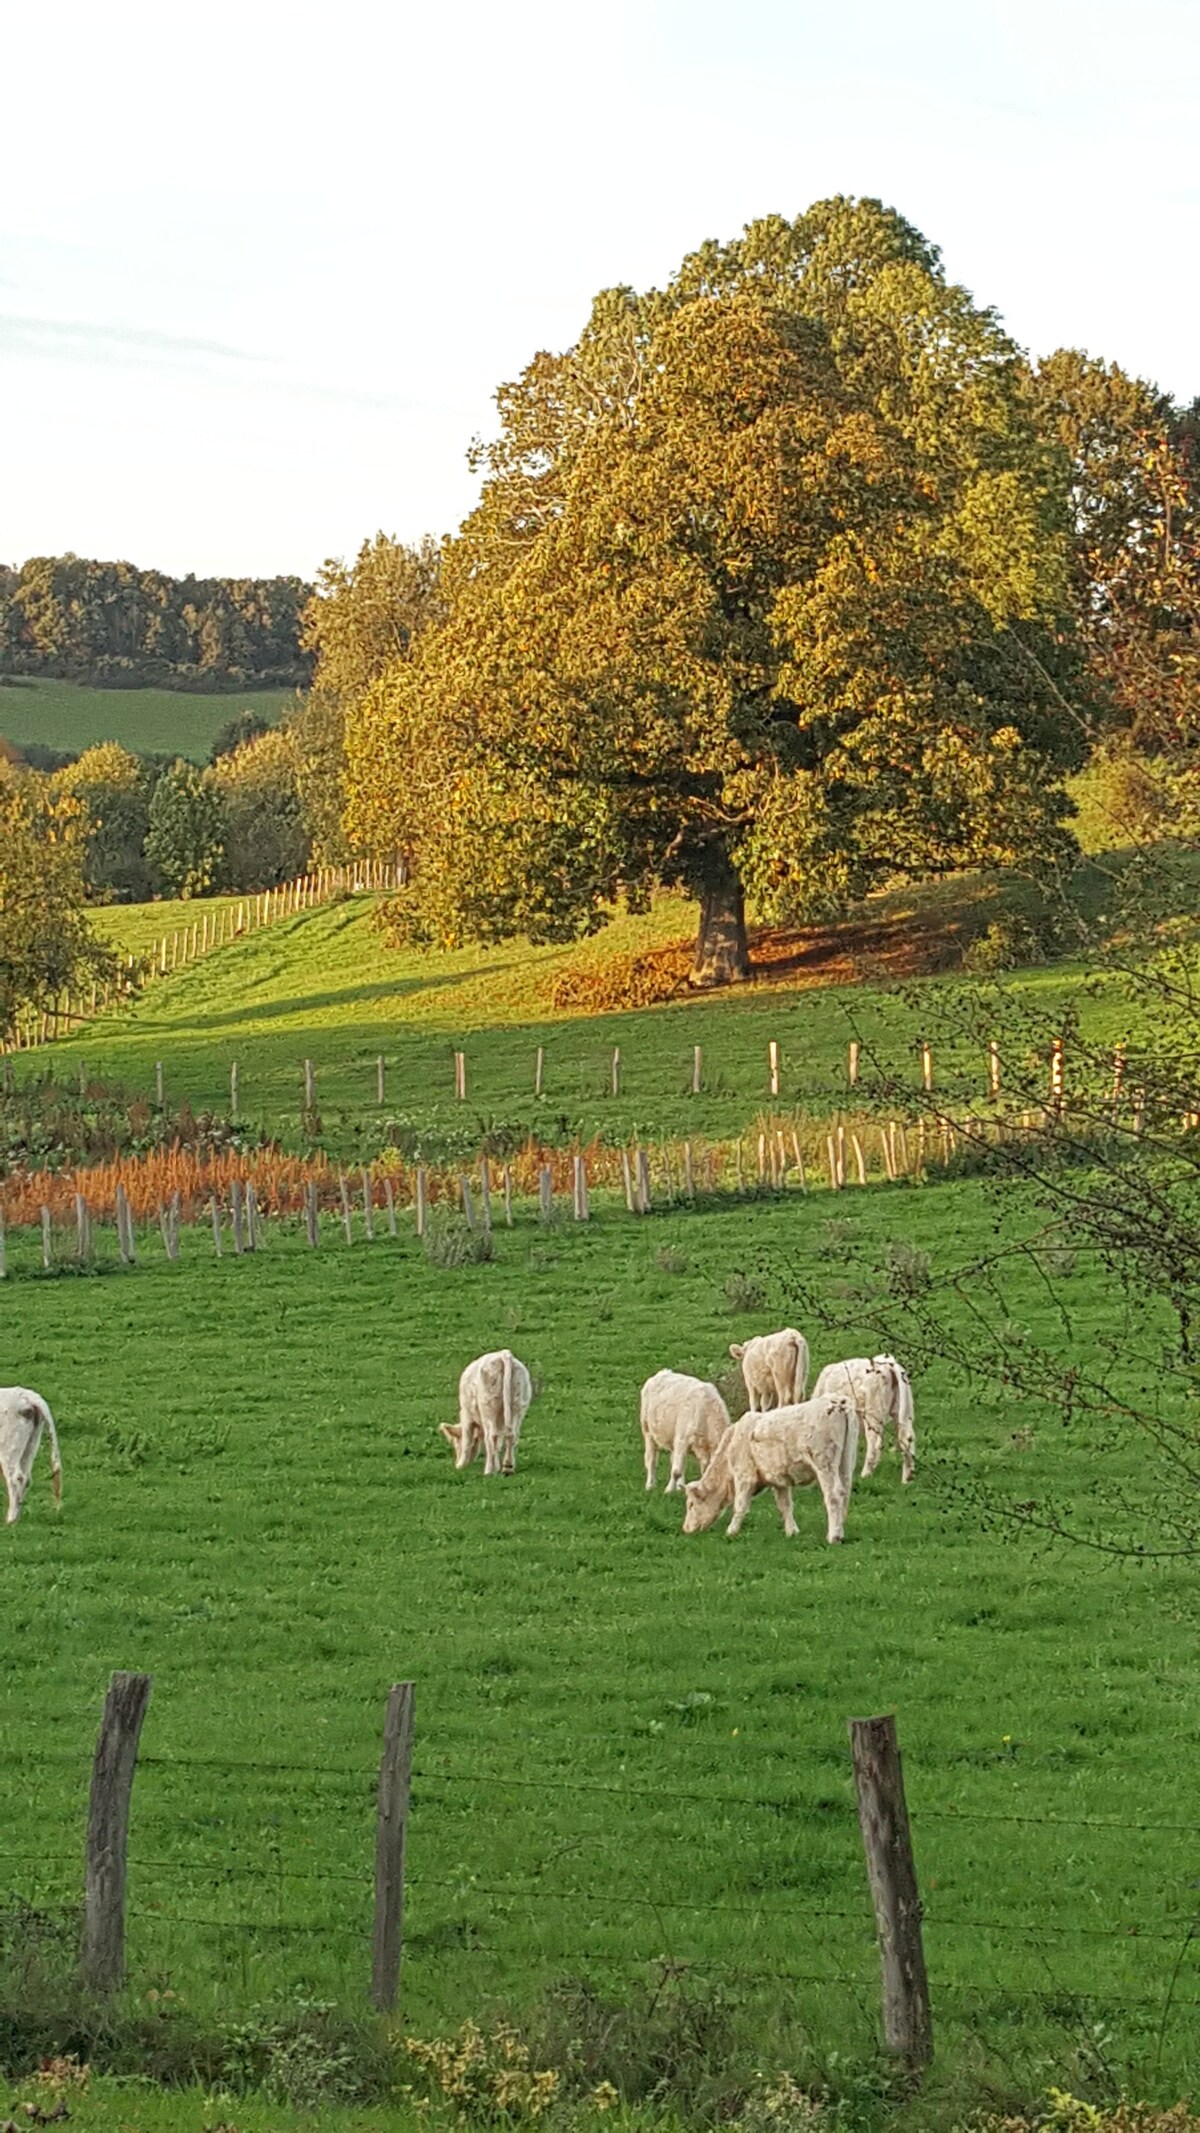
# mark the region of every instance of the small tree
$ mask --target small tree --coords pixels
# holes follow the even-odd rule
[[[296,877],[307,867],[310,849],[298,787],[295,745],[291,734],[277,729],[265,731],[220,759],[211,771],[211,782],[223,802],[225,822],[224,880],[234,889],[262,889]]]
[[[150,780],[140,759],[113,741],[89,749],[55,778],[55,789],[75,797],[83,808],[86,825],[85,877],[90,895],[97,901],[142,901],[151,894],[151,876],[144,852],[149,826]]]
[[[115,968],[112,952],[93,935],[85,916],[84,851],[85,825],[80,804],[68,795],[53,794],[45,781],[33,774],[15,775],[0,765],[0,1034],[9,1038],[23,1009],[52,1009],[64,993],[81,991],[86,982],[107,979]]]
[[[206,894],[218,886],[225,854],[226,830],[225,810],[219,791],[195,765],[179,758],[156,784],[149,808],[149,828],[145,848],[147,861],[171,892],[185,898]]]

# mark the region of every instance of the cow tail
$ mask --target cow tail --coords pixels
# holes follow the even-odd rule
[[[848,1503],[851,1495],[855,1473],[859,1433],[859,1422],[857,1404],[852,1400],[845,1400],[847,1425],[841,1463],[842,1477]]]
[[[808,1342],[802,1334],[795,1334],[796,1353],[793,1385],[795,1402],[803,1404],[807,1393],[807,1382],[810,1364],[810,1354]]]
[[[511,1435],[513,1420],[513,1354],[506,1349],[503,1353],[502,1370],[502,1402],[506,1441]]]
[[[54,1420],[47,1402],[41,1401],[43,1419],[50,1439],[52,1491],[56,1502],[61,1504],[62,1492],[62,1465]]]

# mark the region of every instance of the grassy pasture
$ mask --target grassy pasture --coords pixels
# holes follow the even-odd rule
[[[1102,1456],[1108,1479],[1142,1487],[1133,1459],[1068,1437],[1054,1416],[965,1393],[936,1368],[918,1383],[919,1475],[903,1492],[894,1456],[854,1497],[847,1546],[829,1551],[815,1500],[800,1498],[801,1537],[786,1543],[770,1499],[755,1505],[740,1541],[682,1537],[674,1500],[642,1491],[637,1385],[663,1361],[706,1374],[721,1368],[729,1340],[782,1320],[794,1272],[833,1289],[852,1253],[870,1266],[901,1236],[944,1268],[995,1239],[996,1207],[980,1186],[964,1183],[849,1198],[772,1201],[542,1231],[526,1211],[489,1265],[448,1272],[429,1265],[412,1239],[311,1253],[277,1233],[260,1259],[214,1261],[199,1230],[173,1268],[148,1241],[134,1272],[40,1278],[31,1236],[9,1239],[14,1279],[0,1289],[1,1375],[42,1388],[59,1415],[67,1480],[62,1519],[52,1517],[44,1466],[0,1558],[6,1663],[0,1677],[0,1763],[8,1786],[38,1800],[3,1839],[7,1890],[46,1905],[76,1892],[90,1750],[109,1669],[142,1666],[156,1674],[130,1844],[133,1986],[238,2008],[290,1986],[353,2002],[367,1977],[374,1763],[387,1684],[411,1675],[419,1687],[404,2022],[424,2034],[581,1974],[617,1990],[654,1958],[692,1965],[733,1994],[753,2064],[767,2069],[806,2049],[870,2052],[878,1974],[848,1764],[846,1716],[895,1707],[902,1732],[942,2056],[940,2081],[970,2063],[1007,2082],[1060,2080],[1097,2022],[1106,2058],[1135,2093],[1179,2094],[1196,2080],[1195,1821],[1190,1780],[1199,1731],[1193,1571],[1163,1563],[1133,1572],[1076,1551],[1038,1555],[981,1526],[953,1488],[963,1461],[1002,1495],[1086,1492]],[[464,1359],[508,1342],[543,1378],[512,1481],[455,1474],[437,1432]],[[1101,1278],[1085,1268],[1071,1277],[1072,1337],[1082,1351],[1112,1311]],[[1052,1301],[1030,1268],[1009,1275],[1012,1319],[1050,1338]],[[761,1312],[733,1314],[723,1284],[734,1267],[765,1281]],[[1159,2032],[1174,1968],[1176,2009]]]
[[[781,1105],[824,1114],[847,1099],[847,1045],[862,1038],[864,1079],[874,1061],[919,1080],[916,1040],[954,1006],[954,980],[930,979],[921,998],[882,984],[798,987],[763,983],[708,999],[691,997],[649,1009],[583,1016],[547,1005],[547,984],[572,951],[521,945],[430,954],[384,951],[373,923],[375,898],[357,897],[276,923],[151,986],[129,1011],[92,1024],[16,1070],[72,1072],[78,1062],[135,1090],[153,1089],[155,1060],[163,1060],[170,1096],[209,1110],[227,1105],[230,1062],[238,1061],[242,1116],[289,1142],[298,1134],[303,1058],[316,1064],[318,1103],[328,1144],[347,1155],[386,1144],[389,1122],[461,1134],[473,1146],[489,1122],[554,1132],[734,1135],[769,1103],[768,1042],[781,1045]],[[1082,992],[1082,969],[1061,963],[1005,980],[1008,1002],[1047,1026]],[[936,1037],[936,1086],[954,1098],[983,1100],[987,1085],[984,1048],[964,1038]],[[200,907],[153,905],[97,915],[119,944],[141,952]],[[680,933],[688,907],[666,898],[647,918],[617,920],[604,939],[613,955]],[[1107,1041],[1137,1033],[1117,981],[1089,989],[1083,1006],[1090,1034]],[[454,1101],[452,1053],[459,1046],[468,1054],[468,1101]],[[376,1105],[376,1058],[382,1053],[388,1066],[385,1109]],[[703,1093],[691,1096],[693,1048],[703,1049]],[[622,1052],[621,1097],[610,1095],[613,1046]],[[545,1051],[544,1095],[534,1096],[535,1053]]]
[[[65,751],[80,752],[97,743],[113,739],[135,753],[165,753],[206,761],[216,733],[242,710],[254,711],[274,723],[295,694],[287,690],[249,690],[217,694],[199,694],[155,688],[111,689],[41,677],[18,677],[0,685],[0,734],[18,746],[31,741]]]

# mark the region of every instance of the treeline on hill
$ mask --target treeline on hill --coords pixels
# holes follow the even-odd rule
[[[0,565],[0,673],[45,675],[116,687],[157,686],[212,692],[243,685],[288,686],[308,684],[312,660],[301,639],[301,617],[313,589],[297,578],[249,579],[177,579],[124,562],[101,562],[68,555],[32,558],[16,569]]]

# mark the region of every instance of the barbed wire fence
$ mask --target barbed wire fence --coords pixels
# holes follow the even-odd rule
[[[1200,1996],[1184,1962],[1198,1929],[1190,1910],[1133,1915],[1116,1901],[1109,1916],[1017,1915],[1001,1902],[963,1909],[938,1899],[940,1833],[953,1823],[986,1830],[1034,1826],[1062,1833],[1070,1851],[1087,1831],[1200,1840],[1200,1821],[930,1805],[915,1812],[924,1884],[919,1886],[894,1720],[849,1721],[853,1794],[833,1805],[849,1831],[858,1820],[862,1901],[814,1900],[794,1888],[754,1900],[680,1888],[658,1891],[598,1879],[475,1871],[428,1873],[419,1860],[423,1829],[459,1795],[486,1848],[493,1819],[508,1794],[545,1800],[551,1827],[557,1798],[612,1801],[640,1813],[791,1817],[802,1843],[807,1811],[802,1790],[629,1784],[483,1767],[446,1768],[447,1750],[416,1755],[413,1684],[398,1684],[389,1695],[379,1765],[140,1752],[139,1738],[150,1697],[150,1676],[114,1674],[91,1764],[82,1894],[72,1891],[60,1840],[22,1838],[18,1824],[0,1847],[0,1866],[17,1932],[50,1898],[81,1921],[82,1981],[92,1992],[113,1992],[128,1979],[126,1909],[135,1961],[157,1976],[150,1950],[156,1937],[209,1935],[218,1949],[242,1946],[302,1951],[323,1944],[336,1953],[351,1997],[389,2012],[397,2004],[402,1964],[501,1963],[510,1920],[535,1927],[536,1947],[508,1951],[519,1968],[628,1977],[657,1963],[682,1978],[835,1990],[878,2012],[886,2046],[914,2067],[928,2059],[939,2003],[1045,2007],[1048,2000],[1099,2009],[1155,2010],[1161,2026],[1200,2011]],[[179,1834],[189,1817],[169,1800],[173,1781],[194,1787],[201,1774],[227,1788],[250,1782],[259,1798],[287,1792],[313,1808],[313,1841],[320,1842],[331,1813],[350,1813],[362,1834],[362,1869],[279,1855],[246,1857],[245,1842],[215,1855],[207,1838],[218,1818],[204,1811],[205,1850],[172,1856],[170,1845],[143,1849],[142,1831]],[[0,1747],[0,1762],[32,1788],[39,1770],[88,1778],[85,1751]],[[168,1787],[137,1820],[138,1842],[128,1843],[135,1780]],[[1152,1949],[1163,1975],[1159,1992],[1128,1990],[1130,1963],[1143,1972]],[[800,1961],[762,1962],[763,1932],[793,1939]],[[993,1976],[981,1952],[995,1942],[1008,1952]],[[932,1948],[932,1982],[926,1981],[925,1942]],[[416,1872],[408,1871],[409,1840],[417,1847]]]

